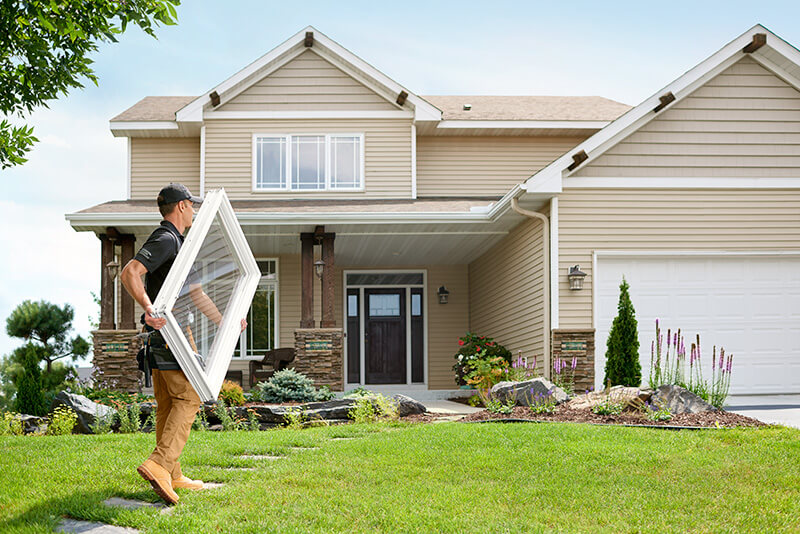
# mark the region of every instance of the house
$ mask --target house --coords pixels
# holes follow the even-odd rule
[[[124,383],[136,374],[129,367],[139,312],[113,275],[160,220],[153,198],[164,183],[180,180],[194,192],[225,188],[262,271],[262,280],[231,370],[247,372],[247,361],[274,347],[296,346],[298,367],[337,391],[364,384],[373,389],[442,398],[457,389],[452,366],[458,338],[468,330],[495,338],[515,353],[536,358],[547,376],[554,358],[578,358],[578,388],[598,386],[603,374],[605,345],[623,275],[629,281],[639,323],[641,358],[646,376],[656,317],[667,327],[701,334],[705,359],[715,344],[735,354],[733,393],[799,393],[800,384],[800,51],[758,24],[634,108],[599,97],[418,96],[310,26],[199,97],[146,97],[110,121],[112,134],[128,139],[128,197],[66,215],[75,231],[93,231],[102,241],[102,318],[95,340],[95,362]],[[581,289],[570,289],[570,270],[586,273]]]

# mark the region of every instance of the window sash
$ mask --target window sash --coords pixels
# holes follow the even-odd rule
[[[345,191],[364,190],[364,134],[338,133],[334,134],[274,134],[254,135],[253,166],[253,191],[314,191],[337,190]]]

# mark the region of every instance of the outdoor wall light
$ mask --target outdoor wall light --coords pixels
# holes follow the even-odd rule
[[[117,277],[119,271],[120,263],[115,259],[105,265],[106,270],[109,277],[113,280]]]
[[[442,304],[447,304],[448,302],[448,297],[450,293],[443,284],[438,290],[437,293],[439,299],[439,303]]]
[[[325,262],[321,260],[317,260],[314,264],[315,273],[317,277],[321,279],[323,275],[323,273],[325,266]]]
[[[585,272],[580,271],[579,265],[575,265],[570,267],[569,268],[568,277],[570,290],[581,290],[583,287],[583,279],[587,276]]]

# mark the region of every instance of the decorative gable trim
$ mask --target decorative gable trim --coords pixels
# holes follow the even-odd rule
[[[539,192],[558,193],[562,191],[563,179],[589,164],[624,139],[658,116],[664,109],[668,109],[744,57],[750,57],[795,87],[800,89],[800,52],[760,24],[742,34],[711,56],[665,87],[655,93],[643,102],[539,171],[522,184],[527,192]],[[766,45],[748,54],[744,49],[753,42],[753,36],[760,33],[767,35]],[[588,157],[575,166],[573,156],[584,151]],[[675,96],[664,105],[661,97],[669,93]],[[588,186],[586,180],[577,181],[571,180],[573,185]]]

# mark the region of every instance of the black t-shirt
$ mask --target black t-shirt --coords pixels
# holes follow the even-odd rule
[[[168,221],[162,221],[160,226],[153,231],[134,258],[145,266],[147,270],[145,277],[145,288],[150,300],[154,302],[165,280],[183,242],[184,238],[173,224]],[[151,339],[151,368],[163,370],[175,370],[181,369],[174,356],[166,347],[163,338],[160,333],[156,333]],[[147,331],[153,331],[151,327],[147,326]]]
[[[153,231],[134,258],[145,266],[147,270],[145,277],[145,288],[150,300],[154,302],[174,261],[183,242],[184,237],[171,222],[164,220],[158,228]]]

